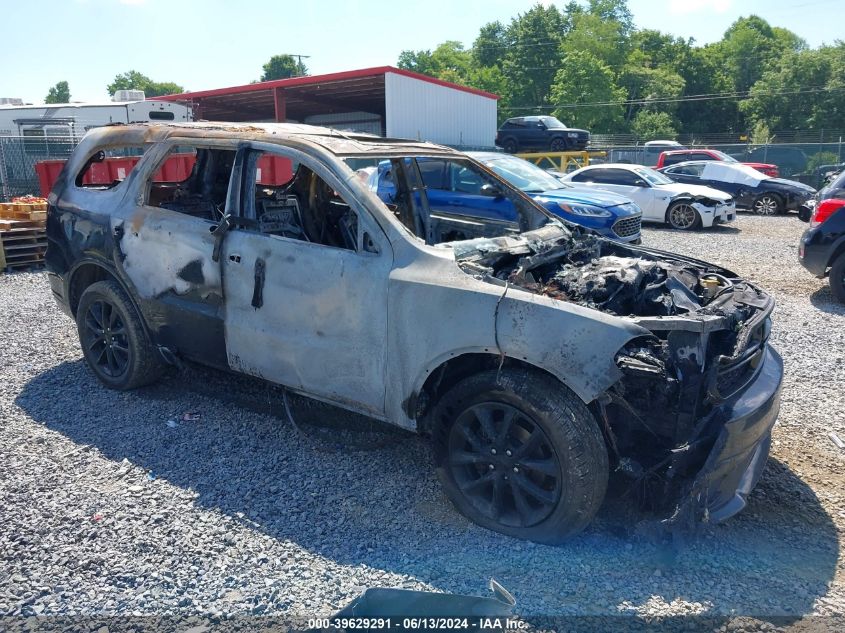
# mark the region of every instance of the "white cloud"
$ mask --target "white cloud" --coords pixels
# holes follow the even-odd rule
[[[675,15],[679,15],[703,12],[724,13],[730,9],[734,0],[669,0],[668,4],[669,12]]]
[[[119,0],[120,4],[127,5],[138,6],[143,4],[147,1],[145,0]]]

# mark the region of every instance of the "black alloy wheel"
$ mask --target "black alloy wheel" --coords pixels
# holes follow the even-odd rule
[[[130,365],[132,353],[125,324],[115,306],[105,300],[93,301],[88,307],[84,317],[84,326],[81,332],[81,342],[89,358],[98,371],[111,378],[118,379],[126,373]]]
[[[548,517],[558,504],[561,494],[561,473],[559,460],[551,441],[538,424],[513,406],[499,402],[483,402],[472,406],[463,412],[452,427],[448,443],[448,461],[452,476],[459,490],[481,514],[503,525],[522,528],[536,525]]]

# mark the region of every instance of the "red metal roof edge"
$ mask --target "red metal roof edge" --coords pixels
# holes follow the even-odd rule
[[[496,100],[500,99],[498,95],[470,87],[452,83],[412,71],[389,66],[378,67],[318,75],[314,75],[288,78],[231,87],[159,96],[154,99],[170,101],[181,101],[207,97],[237,94],[260,91],[276,88],[289,87],[379,75],[390,73],[401,75]]]

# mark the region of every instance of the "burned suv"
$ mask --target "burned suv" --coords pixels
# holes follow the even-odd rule
[[[624,474],[674,521],[722,520],[741,510],[765,463],[779,404],[782,362],[768,342],[773,301],[763,290],[720,267],[673,254],[615,243],[556,217],[480,163],[457,151],[427,143],[346,134],[323,128],[286,124],[194,124],[112,126],[91,131],[73,153],[50,195],[47,258],[51,288],[60,306],[77,324],[82,351],[93,373],[109,388],[130,389],[156,380],[165,366],[186,359],[249,375],[431,437],[438,475],[448,496],[462,513],[483,526],[511,536],[556,543],[586,527],[601,505],[611,470]],[[495,187],[518,210],[514,222],[456,216],[428,207],[421,157],[453,163],[458,178]],[[388,205],[371,192],[351,168],[390,160],[396,194]],[[89,173],[110,160],[123,161],[125,177],[94,185]]]

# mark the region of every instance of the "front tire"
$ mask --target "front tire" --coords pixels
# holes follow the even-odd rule
[[[689,202],[680,201],[674,203],[667,209],[666,220],[672,228],[680,230],[691,230],[699,228],[702,224],[700,216],[698,212]]]
[[[776,194],[764,193],[754,199],[751,209],[758,215],[769,216],[779,214],[784,211],[783,201]]]
[[[567,150],[567,146],[566,142],[563,138],[557,137],[551,140],[550,147],[550,151],[555,152],[562,152]]]
[[[605,495],[609,469],[607,451],[599,428],[592,414],[577,396],[552,377],[534,370],[506,369],[485,371],[464,379],[445,394],[434,411],[434,451],[437,473],[446,494],[461,513],[480,526],[514,537],[550,544],[560,543],[584,529],[598,511]]]
[[[85,360],[98,379],[110,388],[118,390],[129,390],[154,382],[161,374],[164,365],[144,330],[139,316],[125,292],[116,281],[107,280],[97,282],[88,287],[81,296],[76,315],[79,338]]]
[[[828,279],[831,291],[837,301],[841,303],[845,304],[845,253],[843,253],[833,262]]]

